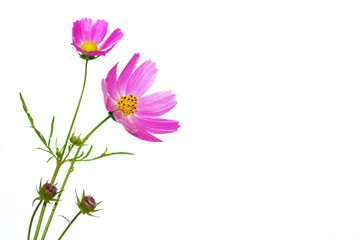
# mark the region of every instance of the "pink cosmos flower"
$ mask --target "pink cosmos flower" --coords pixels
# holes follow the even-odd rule
[[[178,121],[160,118],[155,118],[170,111],[177,103],[175,99],[176,95],[171,93],[171,91],[166,91],[158,92],[143,96],[153,83],[156,77],[158,70],[153,62],[149,60],[142,64],[134,71],[136,65],[140,58],[140,54],[135,54],[121,73],[117,80],[117,64],[110,70],[106,78],[102,80],[102,88],[106,110],[115,118],[117,122],[121,123],[128,132],[134,136],[143,140],[155,142],[160,142],[162,141],[149,133],[161,134],[174,132],[180,127]]]
[[[103,40],[106,34],[107,30],[108,23],[104,20],[97,20],[94,24],[91,18],[82,18],[79,22],[79,20],[73,23],[72,36],[73,34],[73,40],[72,44],[76,49],[78,51],[85,55],[90,55],[94,57],[99,56],[103,56],[112,49],[123,36],[121,29],[115,29],[105,41],[99,46],[99,45]]]

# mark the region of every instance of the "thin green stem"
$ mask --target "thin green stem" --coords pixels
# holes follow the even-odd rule
[[[34,234],[34,239],[36,239],[39,233],[39,232],[43,218],[46,207],[46,203],[44,202],[41,213],[38,220],[38,223],[35,235]],[[56,163],[56,167],[51,180],[51,184],[54,184],[55,180],[61,166],[61,165],[57,160]],[[42,199],[39,204],[35,210],[30,222],[29,227],[29,234],[31,229],[34,216],[36,212],[42,201]],[[29,235],[28,237],[29,240]]]
[[[69,150],[66,156],[65,157],[64,159],[63,157],[63,161],[65,161],[71,152],[72,148],[73,150],[74,145],[70,145]]]
[[[56,209],[68,179],[71,172],[72,172],[74,164],[82,147],[85,143],[88,138],[104,123],[111,117],[109,116],[108,116],[96,126],[83,140],[83,141],[82,145],[79,146],[75,155],[72,161],[64,180],[61,188],[59,192],[57,200],[54,205],[52,209],[52,211],[49,217],[48,221],[41,239],[44,240],[51,222]]]
[[[45,201],[42,207],[41,213],[40,214],[39,219],[36,230],[34,237],[34,240],[36,240],[38,237],[42,221],[46,206],[46,202]]]
[[[80,210],[78,214],[77,212],[77,215],[73,218],[64,231],[58,239],[59,240],[63,237],[72,224],[81,213],[81,212]]]
[[[87,134],[83,140],[83,145],[82,143],[81,148],[84,144],[93,133],[104,123],[109,119],[110,119],[110,115],[108,115],[105,119],[100,122],[89,134]]]
[[[31,218],[31,220],[29,225],[28,234],[27,240],[30,240],[31,227],[32,227],[33,220],[37,211],[41,204],[43,200],[41,200],[35,209]]]
[[[85,73],[83,85],[82,90],[77,107],[71,124],[66,140],[64,144],[62,152],[60,156],[61,160],[62,159],[62,155],[63,156],[66,149],[67,144],[70,137],[77,114],[80,106],[84,91],[86,83],[87,73],[87,69],[88,61],[90,60],[86,59],[85,68]]]

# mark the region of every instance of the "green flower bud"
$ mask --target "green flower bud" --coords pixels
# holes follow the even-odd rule
[[[83,144],[83,141],[79,138],[81,137],[73,136],[75,135],[71,136],[70,141],[71,143],[77,146],[79,146]]]

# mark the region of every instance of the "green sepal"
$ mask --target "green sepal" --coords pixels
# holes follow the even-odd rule
[[[93,60],[99,57],[100,56],[95,56],[83,54],[78,52],[78,53],[80,57],[81,58],[85,60]]]
[[[110,119],[114,120],[116,123],[117,121],[113,115],[113,112],[108,112],[108,115],[112,118]]]

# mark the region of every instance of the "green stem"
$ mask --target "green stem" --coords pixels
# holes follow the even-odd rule
[[[104,123],[111,117],[109,116],[108,116],[96,126],[83,140],[83,141],[82,145],[79,146],[75,155],[72,161],[64,180],[61,188],[59,192],[57,200],[54,205],[52,209],[52,211],[49,217],[48,221],[41,239],[44,240],[51,222],[56,209],[68,179],[71,172],[72,172],[74,164],[82,147],[85,143],[88,138]]]
[[[34,234],[34,239],[37,239],[41,225],[43,218],[46,207],[46,203],[44,202],[41,213],[38,220],[38,223],[35,235]],[[56,167],[52,177],[51,184],[54,184],[55,180],[61,166],[61,165],[57,160],[56,165]],[[30,222],[29,229],[29,234],[32,226],[33,219],[37,210],[40,205],[42,201],[42,199],[39,204],[35,210]],[[28,240],[29,238],[29,236],[28,235]]]
[[[46,206],[46,202],[44,202],[39,218],[35,234],[34,236],[34,240],[36,240],[38,237],[42,221]]]
[[[65,161],[70,154],[74,146],[75,145],[70,145],[69,150],[66,156],[65,157],[64,159],[63,157],[63,163]]]
[[[59,240],[63,237],[72,224],[81,213],[81,211],[79,211],[79,213],[73,218],[64,231],[58,239]]]
[[[37,211],[41,204],[43,200],[41,200],[35,209],[33,214],[31,218],[31,220],[29,226],[28,235],[27,240],[30,240],[31,227],[32,227],[33,220]]]
[[[83,85],[82,90],[77,107],[71,124],[66,140],[64,144],[62,152],[60,156],[61,160],[62,159],[62,155],[63,156],[66,149],[67,144],[70,137],[75,120],[78,112],[83,95],[86,83],[87,73],[87,68],[88,62],[89,60],[87,58],[85,65],[85,73]]]
[[[51,180],[51,184],[54,184],[56,178],[58,173],[61,166],[61,162],[60,164],[57,160],[56,163],[56,168],[53,174],[53,176]]]

